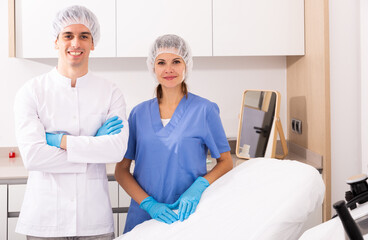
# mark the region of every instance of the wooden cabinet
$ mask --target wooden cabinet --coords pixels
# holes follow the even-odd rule
[[[213,0],[213,56],[251,56],[294,55],[304,55],[304,0],[256,0]]]
[[[193,0],[180,1],[164,0],[147,1],[143,0],[130,1],[126,0],[117,0],[117,57],[146,57],[149,49],[153,41],[159,36],[165,34],[176,34],[184,38],[190,45],[195,56],[212,56],[212,17],[211,0],[203,0],[199,1]]]
[[[57,52],[54,48],[55,39],[52,33],[52,26],[53,20],[57,12],[63,8],[72,5],[81,5],[85,6],[95,13],[99,21],[101,28],[101,38],[95,50],[91,52],[91,57],[115,57],[116,53],[115,10],[115,0],[94,1],[86,0],[66,0],[62,1],[50,0],[15,0],[15,13],[16,19],[15,23],[16,27],[16,57],[25,58],[57,58]]]

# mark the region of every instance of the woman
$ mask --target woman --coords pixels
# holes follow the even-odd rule
[[[220,120],[218,105],[188,92],[185,82],[192,68],[192,57],[188,46],[183,39],[175,35],[165,35],[156,39],[149,54],[147,61],[148,68],[159,83],[156,92],[157,97],[136,106],[132,111],[129,118],[130,133],[127,152],[124,159],[116,165],[115,178],[124,189],[132,198],[126,222],[124,233],[129,231],[139,224],[152,218],[170,224],[178,220],[182,221],[186,219],[194,212],[204,190],[217,179],[232,169],[232,159],[229,151],[230,149]],[[216,165],[208,174],[206,168],[206,160],[208,149],[213,157],[217,159]],[[132,160],[135,160],[135,167],[133,175],[129,171]],[[179,209],[177,215],[172,209]]]

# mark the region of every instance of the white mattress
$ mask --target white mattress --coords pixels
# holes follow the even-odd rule
[[[203,194],[200,202],[195,213],[183,222],[176,222],[170,225],[153,220],[147,221],[137,226],[130,232],[116,239],[122,240],[153,239],[181,239],[185,240],[192,239],[242,239],[261,240],[265,239],[280,240],[297,239],[301,235],[300,231],[309,214],[322,204],[325,188],[320,174],[316,169],[308,165],[295,161],[258,158],[247,161],[235,168],[212,184]]]

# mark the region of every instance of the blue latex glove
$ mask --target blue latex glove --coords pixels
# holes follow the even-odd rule
[[[114,116],[106,121],[98,130],[95,136],[110,135],[112,135],[120,133],[122,128],[123,128],[122,121],[123,120],[119,120],[117,116]]]
[[[64,135],[63,133],[59,134],[47,133],[46,131],[46,141],[48,145],[60,148],[60,145],[63,134]]]
[[[179,206],[179,208],[178,212],[180,221],[184,221],[185,220],[193,213],[194,213],[199,202],[202,194],[209,185],[209,183],[206,179],[202,177],[198,177],[195,181],[179,198],[176,202],[168,206],[172,209],[177,209]]]
[[[178,215],[171,210],[168,206],[168,204],[160,203],[156,201],[153,197],[149,196],[142,201],[140,205],[140,208],[144,210],[150,214],[150,216],[154,219],[165,223],[170,224],[177,221],[178,219]]]

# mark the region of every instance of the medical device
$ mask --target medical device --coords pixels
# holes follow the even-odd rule
[[[366,180],[368,178],[366,174],[362,174],[354,176],[353,176],[349,178],[346,182],[350,185],[351,190],[346,192],[345,194],[345,198],[347,202],[347,208],[354,209],[357,207],[357,203],[362,204],[368,201],[368,185]]]
[[[357,224],[352,217],[347,208],[344,199],[340,201],[336,202],[333,206],[341,220],[346,233],[348,236],[350,240],[363,240],[363,237],[361,232]]]
[[[362,234],[368,234],[368,215],[358,218],[355,222],[348,209],[349,208],[352,210],[357,208],[357,204],[365,204],[368,200],[368,185],[367,180],[368,178],[366,174],[362,174],[354,176],[350,177],[346,182],[350,185],[350,191],[345,192],[345,198],[347,203],[343,200],[337,202],[332,206],[336,209],[337,214],[340,218],[346,233],[351,240],[363,240]]]

